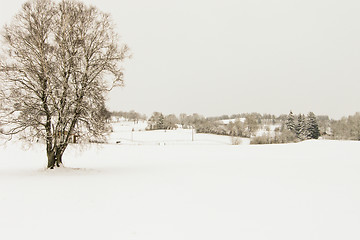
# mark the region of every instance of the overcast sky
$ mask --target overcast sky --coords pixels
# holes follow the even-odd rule
[[[148,114],[157,111],[168,113],[198,113],[208,116],[248,112],[272,113],[277,115],[292,110],[296,113],[305,113],[312,111],[319,115],[326,114],[334,118],[352,114],[360,110],[360,1],[356,0],[207,0],[183,0],[179,1],[161,0],[84,0],[87,2],[112,15],[123,41],[130,46],[133,56],[125,65],[125,75],[126,87],[114,90],[109,96],[108,106],[112,110],[134,110]],[[0,24],[4,25],[17,12],[24,1],[14,0],[3,3],[0,12]]]

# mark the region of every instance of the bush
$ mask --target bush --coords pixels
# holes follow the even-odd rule
[[[232,145],[241,145],[242,143],[242,139],[238,137],[232,137],[231,141],[232,139]]]
[[[266,134],[266,135],[259,136],[251,138],[250,140],[250,144],[270,144],[272,143],[271,138],[270,136]]]
[[[274,137],[269,134],[267,134],[260,136],[251,138],[250,140],[250,144],[275,144],[286,143],[297,142],[298,140],[295,134],[288,130],[284,130],[283,132],[279,133],[276,132]]]

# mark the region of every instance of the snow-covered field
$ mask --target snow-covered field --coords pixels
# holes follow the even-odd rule
[[[113,132],[110,136],[108,141],[110,144],[118,142],[119,144],[126,145],[195,145],[232,145],[232,137],[228,136],[224,136],[209,134],[200,134],[191,129],[163,130],[145,131],[147,124],[141,121],[139,124],[135,124],[132,122],[122,122],[120,123],[113,123]],[[251,139],[245,138],[241,138],[241,144],[249,144]]]
[[[1,148],[0,155],[0,239],[49,239],[53,240],[77,239],[152,240],[200,240],[223,239],[270,240],[360,239],[360,142],[342,141],[322,141],[318,140],[286,145],[242,145],[236,146],[221,144],[136,145],[120,144],[93,145],[82,147],[73,144],[65,153],[64,162],[67,168],[54,170],[43,170],[46,163],[44,146],[37,144],[28,149],[15,142]]]

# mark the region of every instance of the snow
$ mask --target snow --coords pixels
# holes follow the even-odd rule
[[[267,135],[267,134],[271,136],[275,136],[275,133],[276,129],[280,129],[281,128],[281,124],[265,124],[265,125],[261,127],[261,128],[256,131],[255,136],[260,136]]]
[[[146,131],[145,129],[147,125],[142,123],[140,124],[136,124],[129,122],[124,122],[120,123],[113,123],[113,132],[110,136],[108,142],[111,143],[117,143],[129,145],[129,144],[134,145],[232,145],[232,137],[228,136],[224,136],[209,134],[200,134],[191,129],[163,130],[156,130]],[[241,138],[242,144],[249,144],[250,140],[247,138]]]
[[[246,118],[239,118],[237,119],[226,119],[220,120],[221,123],[226,125],[230,123],[235,123],[237,120],[243,123],[245,122]]]
[[[240,239],[261,240],[360,239],[358,228],[360,221],[360,151],[360,142],[314,140],[294,144],[260,145],[197,144],[151,145],[111,144],[79,146],[71,145],[64,155],[65,169],[45,170],[46,163],[44,146],[36,143],[30,149],[17,142],[11,142],[0,149],[0,239],[10,240],[15,239],[100,239],[159,240]],[[156,138],[157,132],[146,132]]]

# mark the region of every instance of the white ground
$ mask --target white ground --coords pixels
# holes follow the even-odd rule
[[[360,142],[340,141],[307,141],[302,143],[282,145],[245,145],[235,146],[219,144],[135,145],[121,144],[93,145],[81,150],[72,145],[65,154],[64,161],[67,168],[54,171],[44,169],[46,162],[43,145],[35,144],[31,149],[23,149],[19,143],[11,143],[0,150],[0,239],[8,240],[15,239],[59,240],[72,239],[159,240],[205,240],[218,239],[275,240],[360,239]]]
[[[220,120],[220,122],[222,122],[224,124],[229,124],[230,122],[233,123],[237,121],[235,120],[239,120],[239,121],[244,123],[246,119],[247,118],[240,118],[236,119],[228,119]]]
[[[222,136],[210,134],[199,134],[194,131],[195,130],[189,129],[165,130],[145,131],[147,124],[141,121],[139,124],[135,124],[132,122],[122,122],[120,123],[113,123],[113,132],[109,138],[109,143],[112,144],[120,141],[120,144],[125,145],[194,145],[232,145],[232,137],[228,136]],[[250,140],[247,138],[241,138],[241,144],[249,144]]]
[[[261,136],[266,135],[275,136],[275,131],[278,127],[279,130],[281,128],[281,124],[266,124],[256,131],[255,135],[257,136]]]

